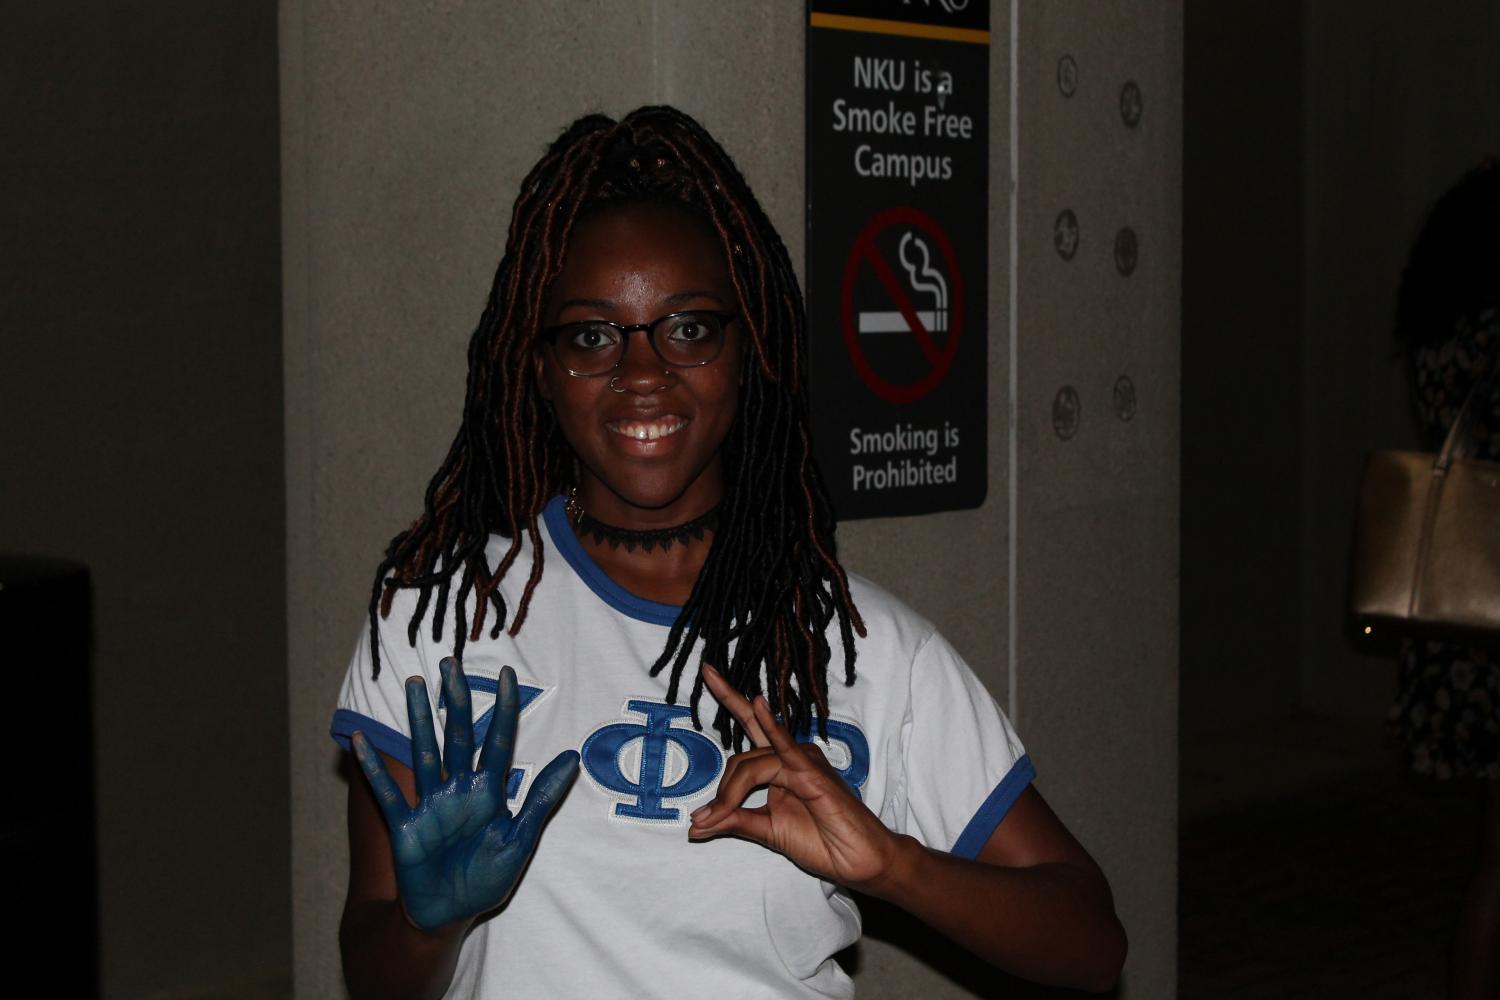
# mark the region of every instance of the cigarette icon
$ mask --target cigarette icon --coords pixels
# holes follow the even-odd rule
[[[897,333],[909,333],[910,329],[902,313],[895,311],[861,311],[858,315],[859,333],[864,334]],[[941,312],[928,310],[915,312],[917,317],[928,332],[943,332],[947,330],[946,317],[946,309]]]
[[[898,249],[900,262],[914,291],[929,294],[934,301],[935,309],[914,313],[928,333],[947,331],[948,297],[947,283],[942,273],[931,266],[931,256],[926,243],[909,231],[903,234]],[[900,311],[862,311],[858,313],[859,334],[908,333],[910,328]],[[908,247],[914,247],[921,255],[920,267],[908,258]]]

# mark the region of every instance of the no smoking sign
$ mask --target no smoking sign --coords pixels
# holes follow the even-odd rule
[[[981,0],[960,4],[894,5],[876,0],[810,0],[807,53],[808,298],[811,363],[810,399],[817,456],[840,519],[919,514],[980,506],[986,494],[987,358],[989,4]]]

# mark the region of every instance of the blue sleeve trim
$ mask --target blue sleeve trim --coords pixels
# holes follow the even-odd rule
[[[681,607],[651,601],[631,593],[612,580],[593,560],[582,546],[568,521],[563,498],[559,495],[549,502],[543,512],[543,521],[552,544],[583,582],[601,599],[612,608],[628,617],[652,624],[669,627],[675,624],[681,612]]]
[[[371,745],[381,752],[411,768],[411,743],[407,735],[381,722],[351,710],[339,709],[334,714],[329,734],[343,749],[352,750],[350,737],[357,731],[363,733]]]
[[[1012,765],[1010,770],[990,794],[961,833],[950,852],[954,856],[970,860],[974,859],[1006,816],[1014,803],[1035,778],[1035,769],[1028,755],[1024,755]]]

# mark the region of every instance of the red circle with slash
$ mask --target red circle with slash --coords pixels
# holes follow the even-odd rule
[[[951,241],[932,217],[913,207],[894,207],[876,214],[857,236],[847,260],[843,278],[840,313],[846,347],[857,374],[878,396],[892,403],[909,403],[922,398],[939,384],[952,367],[963,322],[963,286],[956,256]],[[866,358],[860,345],[854,305],[854,288],[861,263],[868,263],[931,367],[924,375],[911,383],[894,383],[877,373]],[[885,229],[902,225],[911,227],[931,238],[945,262],[952,292],[947,342],[940,348],[920,319],[904,286],[882,256],[874,240]]]

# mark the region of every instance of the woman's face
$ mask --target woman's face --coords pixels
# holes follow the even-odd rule
[[[561,430],[580,461],[580,498],[585,509],[598,520],[624,527],[664,526],[692,518],[718,503],[723,489],[720,449],[736,415],[741,367],[741,320],[730,321],[723,349],[714,360],[700,367],[667,367],[652,349],[645,331],[632,331],[621,363],[613,371],[590,377],[572,376],[542,344],[536,359],[539,390],[553,405]],[[683,211],[664,206],[630,205],[605,210],[585,220],[574,229],[561,273],[549,291],[544,309],[544,327],[599,319],[628,326],[649,323],[665,315],[696,309],[736,313],[739,308],[717,238],[706,224]]]

